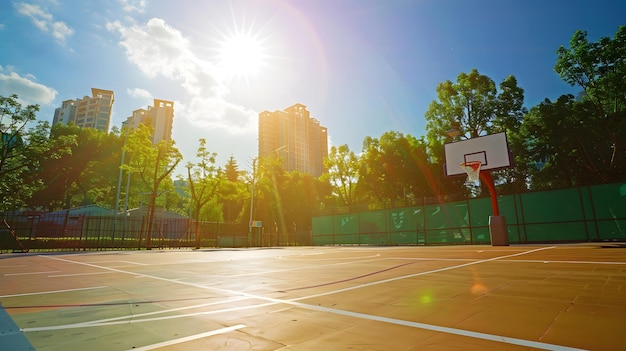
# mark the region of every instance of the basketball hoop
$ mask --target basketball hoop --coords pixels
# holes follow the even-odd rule
[[[464,162],[460,163],[460,167],[466,172],[468,176],[467,180],[470,182],[475,183],[479,183],[480,181],[480,177],[481,161],[467,161],[469,162]]]

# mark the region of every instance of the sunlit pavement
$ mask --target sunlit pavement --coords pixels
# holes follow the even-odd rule
[[[36,350],[438,350],[576,350],[614,350],[623,347],[626,324],[626,247],[615,244],[574,244],[566,245],[399,247],[304,247],[290,248],[91,252],[44,254],[0,254],[0,304]],[[0,350],[5,350],[6,341],[17,333],[0,333]]]

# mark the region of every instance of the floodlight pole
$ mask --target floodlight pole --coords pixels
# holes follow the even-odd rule
[[[251,194],[250,207],[249,225],[249,229],[247,239],[247,246],[250,247],[251,245],[253,217],[254,201],[254,189],[256,173],[256,164],[257,158],[253,159],[252,168]]]
[[[115,203],[113,228],[113,232],[111,236],[112,241],[114,240],[115,236],[116,229],[119,209],[119,204],[123,172],[123,166],[125,162],[125,155],[126,147],[128,136],[128,127],[126,124],[126,120],[122,124],[123,131],[125,135],[124,138],[124,143],[122,149],[121,157],[121,161],[119,169],[118,181],[116,195]]]

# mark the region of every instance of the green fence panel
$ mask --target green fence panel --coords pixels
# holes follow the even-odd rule
[[[333,216],[323,216],[319,217],[312,217],[312,235],[316,235],[334,234],[333,225]]]
[[[476,244],[488,244],[491,242],[490,235],[489,227],[472,227],[472,232],[471,230],[473,241]]]
[[[359,219],[358,221],[359,213],[349,213],[347,214],[343,214],[335,215],[333,219],[334,225],[334,229],[333,233],[340,235],[347,234],[354,234],[359,232]]]
[[[507,219],[508,239],[509,243],[522,243],[523,241],[522,237],[521,228],[520,226],[516,224],[510,225],[508,222],[508,218],[505,219]]]
[[[404,245],[437,244],[490,243],[488,223],[492,211],[490,197],[485,197],[463,201],[365,212],[343,214],[313,219],[313,241],[314,245],[327,244]],[[506,218],[509,243],[610,240],[626,240],[626,182],[588,187],[499,196],[498,201],[500,214]],[[324,236],[332,232],[333,236]]]
[[[391,232],[390,235],[391,245],[425,245],[424,238],[424,233],[415,231],[405,231],[403,232]]]
[[[595,210],[593,204],[593,199],[591,190],[588,186],[583,188],[579,188],[580,201],[582,205],[583,218],[586,222],[586,227],[585,227],[589,240],[599,240],[600,238],[598,231],[598,228],[595,221],[596,217]]]
[[[518,201],[517,196],[513,195],[507,195],[505,196],[499,196],[498,200],[500,215],[506,218],[507,225],[517,225],[519,222],[519,218],[521,213],[520,209],[518,205]]]
[[[617,219],[613,220],[602,220],[597,222],[598,232],[599,232],[598,239],[603,240],[622,240],[626,239],[626,219]]]
[[[620,183],[614,184],[599,185],[591,187],[590,188],[591,195],[593,199],[593,206],[596,218],[601,219],[626,219],[626,183]]]
[[[423,206],[424,208],[426,219],[426,229],[435,229],[455,227],[464,227],[469,226],[468,204],[466,200],[461,202],[456,202],[445,204],[436,204]]]
[[[455,229],[446,229],[426,230],[426,242],[428,245],[445,244],[471,244],[471,236],[469,228],[457,228]]]
[[[492,213],[491,198],[477,198],[469,201],[469,206],[470,222],[471,226],[489,226],[489,216],[491,216],[493,212]]]
[[[334,239],[336,244],[358,245],[361,244],[360,235],[360,234],[356,233],[357,234],[349,234],[335,235]]]
[[[359,213],[359,233],[385,233],[388,231],[387,226],[387,215],[385,210],[379,210],[373,211],[363,212]]]
[[[388,226],[390,231],[395,232],[405,232],[421,230],[423,229],[424,221],[423,207],[405,207],[388,210]]]
[[[317,234],[319,235],[314,235],[312,238],[312,245],[317,246],[331,245],[335,244],[334,241],[334,236],[332,235],[323,235]]]
[[[531,242],[560,241],[582,241],[587,240],[585,229],[585,222],[564,222],[562,223],[553,223],[531,224],[526,224],[526,241]]]
[[[390,245],[390,242],[386,233],[362,233],[359,237],[359,244],[368,245]]]
[[[581,220],[583,216],[578,189],[564,189],[547,192],[541,192],[522,194],[522,200],[524,217],[525,223],[541,223],[560,222]]]

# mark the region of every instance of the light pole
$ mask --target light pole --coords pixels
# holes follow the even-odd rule
[[[290,151],[287,149],[287,145],[284,145],[272,151],[276,153],[276,157],[279,158],[280,156],[280,155],[279,151],[284,150],[285,150],[285,153],[287,153]],[[286,158],[285,159],[285,171],[288,171],[289,169],[289,161],[288,157]]]
[[[254,187],[255,183],[256,163],[256,159],[253,159],[252,170],[251,196],[250,206],[249,227],[247,242],[247,246],[249,247],[252,245],[250,245],[252,234],[253,215],[254,203]]]
[[[122,168],[125,162],[125,155],[126,147],[128,136],[128,126],[126,125],[127,121],[122,122],[122,127],[125,133],[124,142],[122,150],[120,167],[119,171],[117,188],[115,204],[115,208],[113,228],[113,232],[110,239],[114,240],[117,223],[119,208],[119,203],[120,197],[121,187],[123,172]]]

